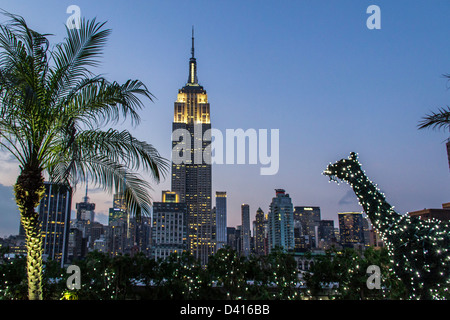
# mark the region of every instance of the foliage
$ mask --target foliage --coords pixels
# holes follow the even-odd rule
[[[418,129],[424,129],[429,128],[438,130],[442,129],[448,133],[450,130],[450,107],[446,106],[448,107],[444,107],[438,108],[438,112],[432,112],[424,116],[421,120],[418,125]],[[450,80],[450,74],[443,74],[444,77]]]
[[[85,259],[72,262],[80,268],[81,276],[81,289],[68,291],[66,285],[69,274],[54,261],[45,261],[44,266],[43,286],[45,299],[71,299],[76,298],[84,300],[151,299],[289,299],[297,297],[296,284],[296,264],[292,256],[280,251],[265,257],[252,256],[247,258],[238,255],[236,251],[228,248],[219,250],[215,255],[211,256],[208,266],[204,267],[190,254],[186,252],[179,254],[175,253],[163,260],[156,261],[139,254],[133,256],[121,255],[113,257],[96,251],[89,253]],[[4,281],[0,285],[2,299],[26,299],[26,288],[25,261],[23,257],[0,264],[0,270],[4,276]]]
[[[67,290],[66,282],[70,274],[55,261],[46,261],[44,265],[43,284],[44,299],[53,300],[65,299],[98,300],[148,299],[164,300],[168,299],[183,300],[271,300],[316,299],[323,296],[332,299],[359,300],[364,299],[408,299],[408,293],[403,283],[394,275],[387,248],[374,249],[370,247],[363,252],[347,248],[343,250],[330,249],[323,255],[316,257],[311,268],[303,277],[305,286],[301,287],[297,272],[297,266],[292,254],[276,250],[268,255],[243,257],[230,248],[221,249],[210,257],[208,265],[204,267],[187,252],[173,254],[165,259],[156,261],[146,257],[140,253],[133,256],[121,255],[113,257],[97,251],[90,252],[85,259],[73,262],[81,270],[81,290]],[[0,274],[3,278],[0,282],[0,299],[27,299],[25,267],[25,258],[20,257],[13,259],[6,259],[0,266]],[[372,264],[380,267],[380,289],[370,290],[367,286],[367,268]]]
[[[311,297],[326,296],[331,299],[359,300],[364,299],[399,299],[406,298],[404,288],[401,282],[396,279],[390,269],[391,267],[388,252],[385,248],[376,249],[369,247],[362,253],[354,249],[346,248],[340,251],[333,249],[328,250],[325,255],[317,257],[309,272],[304,277],[308,290],[307,295]],[[369,289],[367,285],[368,276],[367,269],[370,265],[378,266],[381,272],[380,277],[380,289]]]

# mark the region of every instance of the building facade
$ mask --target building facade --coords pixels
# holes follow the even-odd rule
[[[188,219],[188,249],[203,265],[207,265],[208,257],[216,251],[216,245],[213,236],[216,221],[213,217],[211,200],[212,189],[211,152],[210,146],[211,138],[210,107],[206,90],[198,83],[197,74],[197,64],[194,52],[194,38],[192,34],[192,44],[191,57],[189,61],[189,74],[187,84],[178,91],[177,99],[174,104],[174,119],[172,129],[172,191],[178,192],[181,203],[186,203]]]
[[[41,228],[43,241],[43,257],[60,262],[62,267],[66,263],[68,256],[69,233],[70,227],[71,208],[72,200],[72,191],[70,187],[60,184],[45,182],[45,193],[37,209],[39,213],[39,219],[41,224]]]
[[[217,191],[215,198],[216,208],[215,212],[216,218],[216,246],[217,250],[224,247],[227,243],[227,193],[223,191]]]
[[[265,217],[265,215],[262,209],[260,208],[256,211],[254,228],[255,254],[260,256],[268,254],[267,253],[267,230],[266,225],[267,227],[267,221]]]
[[[334,220],[320,220],[318,230],[318,248],[321,249],[329,249],[336,243],[336,239],[334,233]]]
[[[362,213],[358,212],[346,212],[342,213],[338,213],[339,224],[340,236],[340,241],[343,247],[354,247],[357,245],[364,245],[365,241],[364,234],[365,227],[364,226],[363,217]]]
[[[250,228],[250,209],[248,204],[243,204],[242,203],[241,208],[242,233],[241,235],[242,239],[241,243],[242,247],[241,250],[241,254],[245,256],[249,256],[251,248],[250,243],[251,239]]]
[[[89,221],[93,222],[95,218],[95,203],[91,203],[89,200],[88,193],[88,189],[86,186],[86,193],[84,199],[83,197],[83,202],[77,203],[76,204],[76,217],[77,221]]]
[[[295,242],[294,241],[294,228],[293,207],[291,199],[284,189],[275,189],[276,195],[271,201],[268,217],[268,238],[269,252],[278,247],[285,251],[289,251],[294,249]]]
[[[109,209],[108,225],[106,237],[107,240],[108,250],[112,256],[126,253],[128,241],[128,236],[129,216],[126,203],[125,198],[122,193],[118,193],[113,195],[113,208]]]
[[[316,248],[318,244],[318,229],[320,224],[321,218],[320,207],[308,206],[294,206],[294,220],[296,223],[296,239],[297,247],[304,251],[304,249],[308,250]]]
[[[153,202],[153,216],[151,236],[152,236],[152,252],[151,257],[155,259],[165,259],[173,253],[181,253],[187,249],[187,228],[188,224],[186,204],[179,202],[179,196],[177,193],[168,191],[163,191],[162,202]]]
[[[410,212],[408,212],[409,215],[413,217],[417,217],[421,219],[426,220],[435,219],[443,221],[450,221],[450,203],[443,203],[441,208],[429,208],[431,209],[424,208],[426,209]]]

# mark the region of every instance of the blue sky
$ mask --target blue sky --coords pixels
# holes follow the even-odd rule
[[[284,188],[291,196],[295,206],[320,206],[323,219],[337,219],[337,212],[361,209],[348,185],[337,185],[321,175],[327,164],[348,156],[351,151],[358,152],[365,172],[385,193],[388,200],[401,213],[427,208],[437,208],[450,200],[449,170],[444,141],[449,135],[445,132],[417,130],[417,124],[424,115],[448,104],[450,100],[449,83],[441,76],[450,72],[450,3],[446,0],[420,1],[345,0],[291,1],[260,0],[228,1],[29,1],[0,1],[0,8],[22,15],[33,29],[45,33],[52,33],[51,42],[56,43],[64,39],[67,6],[74,4],[79,6],[83,17],[106,21],[112,32],[105,50],[101,66],[93,71],[120,82],[133,78],[142,80],[156,97],[154,103],[146,102],[146,108],[142,113],[142,123],[131,131],[139,138],[153,144],[166,158],[170,158],[171,146],[170,137],[174,103],[178,89],[187,82],[191,27],[195,25],[196,53],[199,81],[207,90],[210,104],[212,126],[223,131],[227,129],[280,129],[280,169],[275,176],[260,176],[259,165],[214,165],[213,170],[213,191],[228,191],[228,226],[240,225],[240,204],[249,203],[252,220],[259,206],[267,213],[275,188]],[[18,233],[18,216],[8,187],[14,182],[17,169],[4,155],[0,160],[0,196],[7,209],[0,214],[0,236]],[[91,200],[97,203],[99,221],[106,223],[107,208],[111,206],[111,196],[94,189],[90,194]],[[367,7],[374,4],[381,8],[381,30],[370,30],[366,27]],[[171,189],[167,179],[154,187],[152,194],[155,201],[160,201],[161,190]],[[82,191],[75,193],[73,208],[83,195]],[[127,122],[121,127],[130,128]]]

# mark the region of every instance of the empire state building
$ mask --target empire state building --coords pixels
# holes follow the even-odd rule
[[[187,84],[178,91],[177,99],[174,104],[174,116],[172,138],[172,191],[177,192],[179,196],[180,202],[185,202],[187,206],[188,223],[187,242],[188,249],[203,265],[207,264],[208,256],[215,252],[215,240],[213,236],[215,228],[215,220],[212,214],[211,205],[212,184],[211,155],[210,145],[211,141],[210,106],[205,89],[198,83],[197,72],[197,64],[194,52],[194,35],[192,30],[192,42],[191,57],[189,61],[189,74]],[[178,148],[181,142],[185,148]],[[182,157],[183,161],[173,161]],[[175,132],[181,132],[180,134],[174,135]]]

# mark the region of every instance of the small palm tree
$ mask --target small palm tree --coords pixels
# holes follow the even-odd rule
[[[439,108],[437,112],[433,112],[423,117],[418,126],[419,129],[424,129],[429,128],[447,131],[450,132],[450,107],[447,106],[446,108]],[[446,139],[447,157],[448,155],[449,169],[450,167],[450,138]],[[450,74],[447,74],[443,76],[450,80]]]
[[[168,168],[167,162],[152,145],[137,139],[127,130],[121,131],[113,129],[101,130],[104,126],[129,117],[133,125],[138,125],[140,118],[137,112],[144,107],[140,97],[152,99],[152,95],[141,81],[129,80],[122,84],[107,81],[104,77],[93,74],[89,69],[97,65],[110,30],[104,28],[104,23],[82,20],[79,29],[67,29],[67,36],[64,41],[51,48],[46,34],[41,34],[29,28],[22,17],[4,12],[9,20],[0,26],[0,146],[12,154],[19,162],[20,173],[14,186],[15,197],[21,216],[21,223],[25,229],[27,248],[28,299],[42,299],[42,242],[39,218],[36,209],[45,192],[44,177],[53,182],[65,184],[75,188],[77,181],[91,180],[106,191],[113,192],[123,191],[130,211],[138,217],[148,212],[151,201],[149,194],[150,184],[137,173],[141,169],[146,170],[155,182],[159,182]]]

